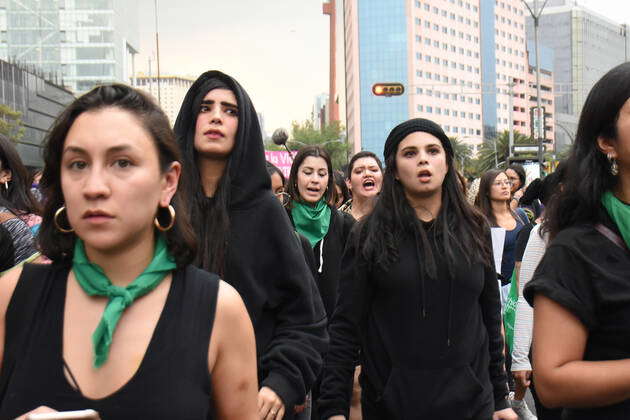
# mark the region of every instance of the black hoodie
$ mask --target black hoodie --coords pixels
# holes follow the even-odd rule
[[[278,394],[285,404],[287,420],[293,418],[293,405],[301,403],[317,377],[322,364],[322,353],[326,350],[327,340],[325,311],[311,273],[305,262],[299,241],[280,202],[273,196],[266,167],[262,137],[255,109],[246,92],[234,79],[218,71],[210,71],[201,75],[190,88],[182,104],[174,129],[184,156],[184,178],[193,185],[194,205],[200,206],[205,198],[196,164],[196,153],[194,149],[194,135],[200,100],[207,93],[209,79],[218,80],[229,87],[235,95],[239,109],[239,119],[235,143],[226,168],[230,178],[228,211],[229,221],[223,276],[242,296],[254,326],[256,338],[260,387],[267,386]]]
[[[466,264],[463,254],[457,259],[463,261],[454,268],[454,276],[450,275],[437,231],[429,224],[424,224],[436,263],[437,279],[419,275],[424,269],[419,242],[415,232],[408,232],[400,240],[398,260],[386,271],[357,255],[356,230],[349,237],[343,259],[339,300],[330,328],[331,343],[324,370],[319,402],[321,420],[337,414],[347,417],[355,362],[361,349],[362,378],[362,406],[365,419],[398,419],[490,420],[494,411],[508,407],[506,375],[503,366],[501,324],[498,285],[493,269],[481,263]]]

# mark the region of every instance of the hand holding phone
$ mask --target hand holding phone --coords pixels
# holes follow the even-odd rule
[[[44,413],[36,413],[26,415],[26,420],[100,420],[100,417],[96,411],[89,409],[85,410],[69,411],[54,412]]]

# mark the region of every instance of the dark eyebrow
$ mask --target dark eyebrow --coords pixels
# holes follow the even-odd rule
[[[131,150],[133,148],[129,145],[123,145],[115,146],[108,149],[107,152],[109,154],[117,153]],[[68,146],[64,149],[62,154],[71,153],[84,154],[88,154],[86,150],[80,147],[74,146]]]
[[[408,146],[404,147],[401,151],[411,150],[415,150],[419,149],[415,146]]]
[[[86,151],[83,149],[79,147],[73,146],[69,146],[65,147],[62,153],[63,154],[69,153],[86,154]]]
[[[221,101],[220,104],[224,106],[232,107],[238,109],[238,106],[229,102]],[[215,104],[215,101],[213,100],[203,100],[201,103],[201,105],[211,105]]]

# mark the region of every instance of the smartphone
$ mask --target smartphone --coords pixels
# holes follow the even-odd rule
[[[94,420],[100,420],[99,414],[95,411],[91,409],[86,410],[68,411],[48,413],[31,414],[27,416],[27,420],[77,420],[81,419]]]

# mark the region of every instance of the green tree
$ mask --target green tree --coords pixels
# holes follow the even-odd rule
[[[330,155],[334,169],[339,169],[347,163],[349,147],[343,138],[343,128],[339,121],[335,121],[319,129],[315,128],[314,124],[312,120],[307,120],[302,123],[293,122],[291,140],[288,141],[289,149],[296,150],[305,145],[321,145]]]
[[[449,137],[453,149],[456,168],[460,171],[465,175],[468,175],[472,161],[472,157],[473,153],[472,146],[462,141],[456,137]]]
[[[509,155],[509,131],[505,130],[493,139],[485,140],[480,149],[475,165],[477,173],[482,173],[495,167],[502,168],[506,168]],[[514,145],[525,144],[532,144],[536,143],[530,137],[514,131]],[[535,158],[537,154],[533,153],[531,157]]]
[[[13,109],[5,104],[0,104],[0,134],[4,135],[14,142],[19,141],[23,136],[25,130],[21,119],[22,113]]]

